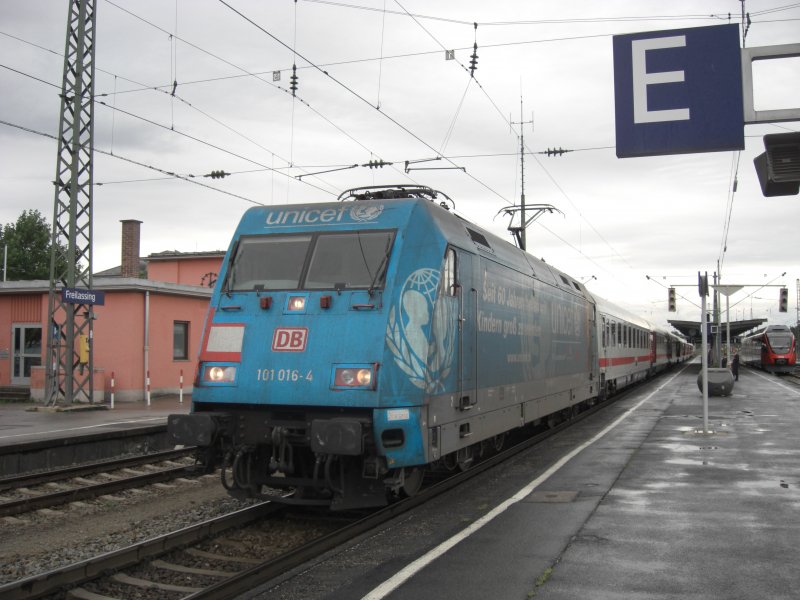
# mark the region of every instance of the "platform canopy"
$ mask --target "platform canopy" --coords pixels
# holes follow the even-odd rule
[[[699,341],[701,337],[701,326],[699,321],[689,321],[669,320],[668,322],[677,330],[687,337],[688,340],[693,343]],[[767,319],[748,319],[750,320],[732,321],[730,325],[731,338],[738,336],[767,322]],[[727,331],[726,323],[722,321],[721,325],[723,340]]]

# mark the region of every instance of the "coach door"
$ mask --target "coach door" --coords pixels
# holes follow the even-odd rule
[[[458,250],[457,255],[457,277],[459,300],[458,335],[459,406],[464,409],[468,409],[477,402],[477,339],[477,291],[474,278],[473,255]]]
[[[655,367],[657,360],[657,337],[655,332],[649,332],[651,347],[650,357],[651,367]]]

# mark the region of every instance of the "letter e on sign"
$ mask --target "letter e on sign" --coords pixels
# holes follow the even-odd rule
[[[305,351],[307,342],[308,334],[307,328],[275,328],[272,343],[272,350],[278,352],[301,352]]]

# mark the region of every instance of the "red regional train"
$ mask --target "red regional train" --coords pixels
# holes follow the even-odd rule
[[[769,372],[780,374],[790,373],[795,369],[797,360],[796,343],[794,336],[790,328],[785,325],[770,325],[742,339],[740,353],[740,361],[744,364],[760,368]]]

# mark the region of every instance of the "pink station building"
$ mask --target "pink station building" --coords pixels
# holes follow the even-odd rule
[[[93,275],[93,289],[105,292],[104,305],[94,305],[95,320],[93,326],[94,402],[109,400],[113,385],[115,401],[139,401],[146,397],[148,373],[151,396],[178,393],[190,394],[197,364],[197,353],[210,296],[224,255],[223,251],[187,253],[167,251],[140,258],[140,220],[123,220],[122,225],[122,266]],[[15,281],[0,283],[0,386],[29,387],[32,400],[42,400],[44,396],[49,281]]]

